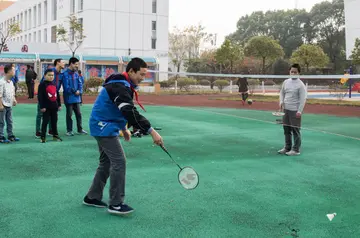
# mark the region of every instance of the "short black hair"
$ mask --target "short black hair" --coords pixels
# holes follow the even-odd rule
[[[6,65],[5,65],[4,69],[4,73],[6,74],[14,67],[10,64]]]
[[[62,61],[64,59],[61,58],[57,58],[59,59],[55,59],[54,62],[54,66],[58,65],[56,64]]]
[[[291,71],[291,68],[296,68],[300,74],[301,70],[301,68],[299,64],[295,63],[296,64],[292,64],[290,68]]]
[[[141,69],[142,68],[148,68],[147,64],[146,63],[143,59],[139,58],[136,58],[136,57],[132,59],[131,60],[127,65],[126,70],[126,72],[129,72],[132,68],[135,73]]]
[[[82,71],[80,70],[78,70],[78,74],[82,74]]]
[[[51,69],[46,69],[44,73],[44,76],[48,74],[49,72],[53,72],[51,73],[55,72]]]
[[[78,62],[80,62],[78,61],[80,60],[75,57],[71,57],[69,60],[69,65],[74,64]]]

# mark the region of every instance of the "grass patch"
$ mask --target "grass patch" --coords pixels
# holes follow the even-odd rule
[[[318,99],[307,99],[307,104],[329,105],[349,106],[360,107],[360,102],[358,101],[335,100]],[[268,96],[258,95],[254,95],[250,97],[252,98],[250,99],[260,102],[279,102],[279,97],[277,96]],[[209,100],[215,100],[234,101],[241,101],[241,97],[228,96],[230,97],[223,97],[209,98]]]

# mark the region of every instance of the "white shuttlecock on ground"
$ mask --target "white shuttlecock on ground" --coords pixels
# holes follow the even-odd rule
[[[327,216],[329,220],[330,221],[334,220],[332,219],[338,214],[334,213],[332,214],[327,214]]]

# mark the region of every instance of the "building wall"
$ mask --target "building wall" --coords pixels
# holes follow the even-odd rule
[[[349,59],[351,55],[351,53],[354,47],[355,41],[356,38],[360,38],[360,17],[359,13],[360,5],[360,0],[344,0],[345,8],[345,15],[346,47],[346,53],[347,59]]]
[[[93,0],[89,1],[73,0],[20,0],[1,13],[0,11],[0,23],[5,27],[13,21],[19,21],[23,32],[14,38],[13,41],[26,43],[29,42],[42,42],[55,43],[55,27],[61,24],[66,28],[68,27],[66,18],[73,13],[83,21],[84,34],[86,38],[77,52],[90,55],[105,55],[128,56],[130,48],[130,56],[149,57],[158,57],[161,71],[168,71],[168,24],[169,4],[168,0],[156,0],[156,13],[153,13],[153,0]],[[70,53],[69,48],[63,43],[59,43],[59,51],[66,53]],[[153,35],[156,39],[156,47],[152,48],[152,39]],[[153,21],[156,21],[156,31],[153,32]],[[167,75],[161,74],[160,80],[165,80]]]

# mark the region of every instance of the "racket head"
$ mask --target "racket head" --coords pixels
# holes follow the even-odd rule
[[[274,116],[281,117],[285,115],[285,113],[283,112],[276,111],[278,112],[273,112],[272,115]]]
[[[194,189],[198,186],[199,182],[199,177],[198,173],[191,167],[187,166],[181,169],[178,174],[178,178],[179,182],[185,189],[190,190]]]

